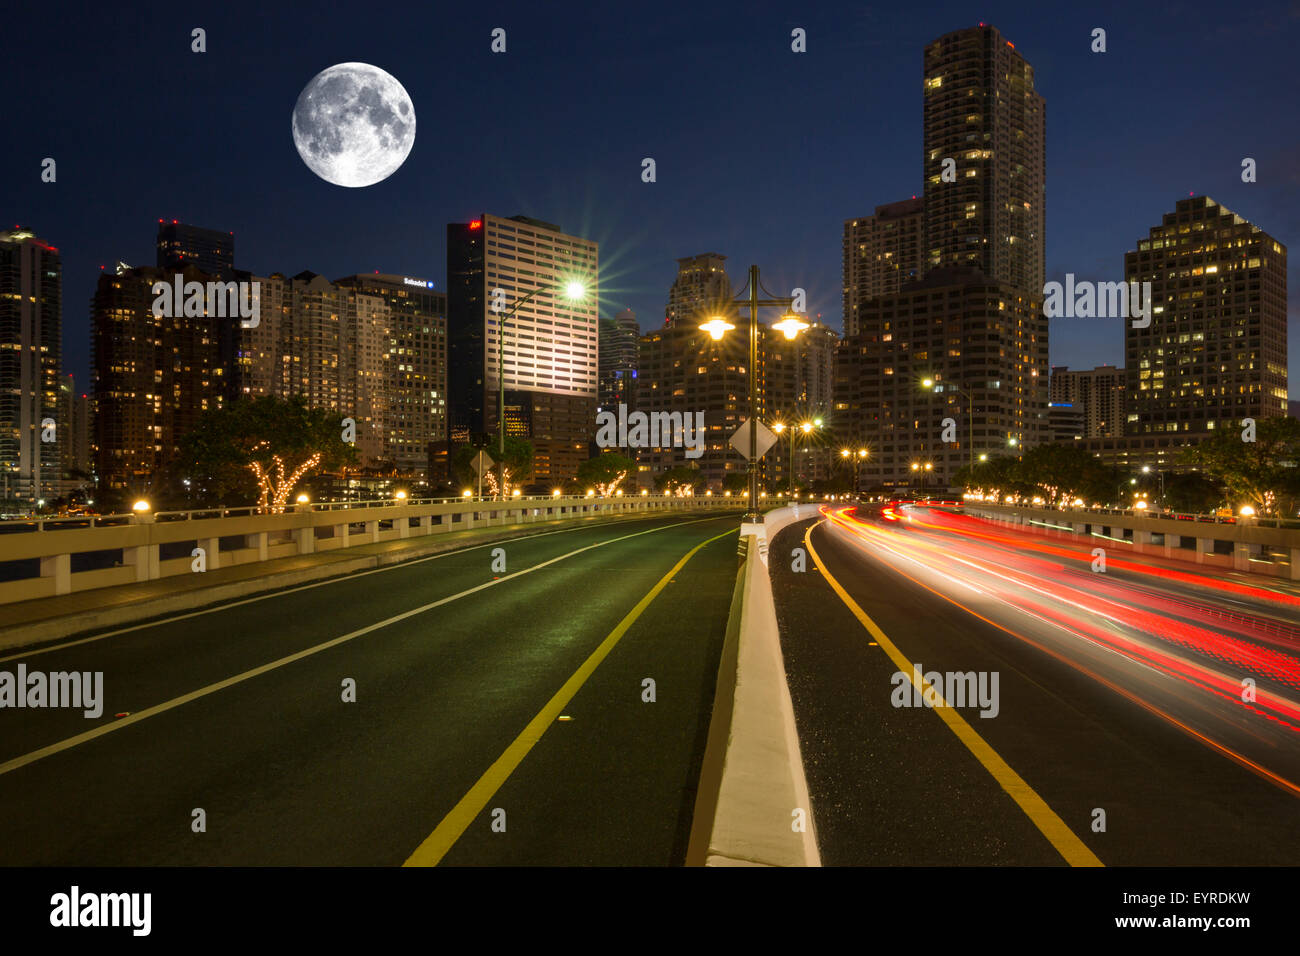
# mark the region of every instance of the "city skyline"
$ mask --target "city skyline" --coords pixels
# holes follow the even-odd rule
[[[374,272],[423,276],[446,291],[444,226],[488,207],[558,222],[602,247],[602,316],[633,308],[644,332],[658,328],[676,259],[716,249],[739,268],[756,261],[775,285],[807,289],[810,316],[840,329],[840,242],[844,219],[920,192],[914,152],[920,131],[922,49],[938,35],[973,24],[964,10],[942,7],[922,25],[881,23],[834,11],[750,15],[732,30],[724,12],[685,20],[671,11],[655,21],[620,24],[597,12],[544,19],[522,10],[502,17],[509,29],[506,78],[486,79],[490,91],[504,89],[524,71],[543,70],[537,115],[511,117],[529,146],[528,159],[492,148],[494,129],[481,115],[438,94],[465,81],[454,72],[434,77],[401,37],[385,37],[385,48],[309,30],[308,50],[280,57],[273,72],[240,80],[266,90],[240,117],[250,136],[226,150],[219,168],[201,145],[207,123],[193,123],[194,110],[206,111],[214,125],[233,120],[215,78],[229,61],[237,14],[220,14],[208,24],[208,53],[191,54],[186,32],[149,25],[128,40],[175,69],[195,72],[187,98],[165,89],[160,95],[168,107],[149,121],[174,145],[165,166],[127,146],[110,179],[74,161],[86,135],[117,145],[118,129],[67,127],[35,156],[6,152],[3,206],[13,219],[60,248],[64,267],[64,366],[80,382],[89,382],[88,302],[102,265],[149,263],[146,226],[163,217],[236,234],[240,267],[257,273],[313,271],[332,276]],[[1013,14],[992,6],[985,15],[1034,65],[1036,85],[1049,103],[1046,276],[1118,281],[1134,237],[1187,193],[1210,196],[1290,246],[1300,219],[1296,161],[1284,152],[1284,132],[1258,119],[1260,112],[1284,107],[1286,82],[1210,80],[1184,63],[1224,37],[1196,35],[1179,19],[1101,9],[1085,19]],[[298,160],[286,129],[292,94],[330,59],[362,59],[372,57],[405,83],[427,121],[405,166],[389,180],[360,192],[323,184]],[[564,39],[591,49],[626,111],[603,109],[587,93],[577,94],[610,147],[574,150],[568,138],[545,132],[563,110],[551,94],[564,73],[549,50]],[[703,104],[671,97],[701,83],[735,95],[766,100],[763,147],[753,150],[697,121]],[[1050,363],[1082,367],[1123,363],[1123,336],[1117,319],[1053,320]],[[828,92],[829,63],[839,63],[847,50],[871,50],[869,124],[828,124],[841,98]],[[1180,85],[1176,103],[1162,95],[1139,126],[1078,104],[1133,88],[1155,88],[1172,70]],[[674,59],[680,76],[647,85],[614,70],[617,49],[629,64],[644,65],[677,50],[684,29],[696,50],[718,54]],[[461,44],[466,57],[489,57],[490,22],[469,17],[444,23],[436,42]],[[1281,53],[1279,36],[1224,27],[1238,51],[1267,72]],[[19,111],[58,108],[90,93],[76,79],[55,79]],[[1215,145],[1184,141],[1198,114],[1218,106]],[[642,123],[652,99],[681,119],[681,128]],[[741,198],[782,176],[792,187],[749,206]],[[1087,47],[1093,20],[1109,30],[1109,52],[1095,55]],[[63,156],[55,183],[40,182],[40,160]],[[101,53],[76,37],[65,54],[93,61]],[[789,35],[796,26],[807,30],[809,53],[791,53]],[[1240,162],[1247,155],[1258,163],[1258,183],[1241,183]],[[759,49],[767,71],[746,65],[736,46]],[[641,182],[641,159],[656,158],[656,182]],[[447,143],[485,143],[485,149],[447,150]],[[241,55],[261,40],[240,32]],[[1292,347],[1288,365],[1300,375],[1300,353]],[[111,95],[131,99],[131,90],[110,88]],[[274,218],[264,196],[275,191]]]

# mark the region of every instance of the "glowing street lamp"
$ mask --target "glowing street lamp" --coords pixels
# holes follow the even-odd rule
[[[139,499],[133,503],[132,510],[137,513],[144,513],[151,510],[151,503],[145,499]]]
[[[701,330],[708,332],[711,337],[714,341],[720,341],[728,331],[732,330],[736,327],[720,316],[715,317],[700,325]]]
[[[799,333],[811,327],[809,323],[805,322],[795,313],[787,312],[780,321],[773,324],[772,328],[782,332],[786,340],[794,340]]]
[[[748,307],[749,344],[748,357],[748,399],[749,447],[751,451],[757,450],[758,408],[757,372],[759,345],[759,309],[765,307],[779,307],[783,309],[782,319],[772,327],[781,331],[787,339],[792,340],[809,325],[793,313],[793,297],[774,297],[767,293],[768,298],[760,298],[761,281],[758,265],[751,265],[746,290],[735,301],[735,305]],[[743,520],[745,524],[763,524],[763,518],[758,506],[758,462],[756,456],[749,458],[747,465],[749,491],[747,512]],[[726,333],[736,327],[720,315],[714,315],[699,326],[702,330],[708,332],[714,341],[720,341]]]
[[[1256,510],[1250,505],[1244,505],[1239,511],[1239,515],[1245,517],[1250,517],[1256,515]]]

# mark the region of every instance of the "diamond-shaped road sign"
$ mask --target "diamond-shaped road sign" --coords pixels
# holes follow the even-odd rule
[[[484,451],[480,450],[477,455],[473,458],[471,464],[477,474],[483,474],[492,468],[494,464],[494,460]]]
[[[757,454],[753,453],[750,442],[750,426],[748,420],[744,420],[737,431],[731,437],[730,444],[738,450],[747,459],[761,458],[778,439],[777,435],[759,421],[756,426],[756,434]]]

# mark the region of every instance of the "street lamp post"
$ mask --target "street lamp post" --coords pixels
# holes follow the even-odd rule
[[[760,298],[759,268],[756,264],[749,267],[748,297],[739,297],[734,301],[738,305],[748,305],[749,314],[748,411],[749,434],[748,481],[749,491],[748,510],[743,520],[746,524],[762,525],[764,519],[758,509],[758,504],[757,435],[758,420],[757,373],[759,337],[758,309],[764,307],[778,307],[786,310],[780,322],[774,323],[773,328],[780,330],[791,340],[810,325],[792,311],[793,297],[774,297]],[[734,327],[721,316],[713,316],[699,327],[708,332],[716,340],[720,340],[727,331]]]
[[[504,380],[504,329],[506,324],[514,315],[517,310],[535,296],[544,291],[553,291],[559,287],[561,282],[540,285],[513,304],[502,318],[498,312],[498,372],[499,394],[498,414],[499,436],[497,469],[498,467],[498,494],[503,500],[505,496],[504,471],[504,439],[505,435]],[[585,297],[586,291],[584,284],[575,280],[564,282],[566,297],[573,303]]]

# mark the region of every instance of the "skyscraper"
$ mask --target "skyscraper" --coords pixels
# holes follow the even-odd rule
[[[634,401],[634,387],[638,369],[638,350],[640,329],[634,312],[629,307],[610,319],[601,319],[599,341],[599,375],[598,408],[616,410],[619,403],[631,405]]]
[[[870,298],[857,297],[862,286],[846,244],[845,307],[847,336],[838,349],[834,422],[837,432],[872,449],[858,476],[863,490],[904,488],[924,476],[930,488],[951,483],[953,472],[976,456],[1026,447],[1048,437],[1048,322],[1042,311],[1045,220],[1045,106],[1033,87],[1033,70],[994,27],[982,25],[942,36],[925,47],[923,61],[923,278]]]
[[[899,290],[903,283],[920,277],[923,266],[923,199],[914,198],[876,207],[873,215],[845,221],[843,241],[843,319],[845,335],[854,335],[858,330],[858,309],[867,299]]]
[[[160,218],[156,244],[156,264],[159,269],[165,269],[193,267],[212,276],[224,276],[234,268],[234,234],[180,223],[176,220],[166,221]]]
[[[923,176],[925,253],[928,270],[949,265],[975,266],[989,277],[1003,282],[1034,298],[1042,297],[1045,263],[1045,103],[1034,87],[1034,70],[996,28],[983,24],[943,35],[926,46],[924,56]]]
[[[844,339],[837,353],[835,422],[849,442],[865,442],[872,454],[859,473],[862,490],[891,490],[914,486],[921,474],[912,464],[933,466],[924,477],[930,489],[949,483],[954,472],[982,454],[994,455],[1047,438],[1047,378],[1047,344],[1040,300],[1024,296],[970,267],[951,267],[934,271],[897,293],[868,300],[861,313],[859,335]]]
[[[139,494],[164,488],[182,439],[206,409],[222,407],[227,394],[227,376],[220,349],[221,324],[240,320],[206,315],[154,315],[154,282],[172,283],[177,270],[173,267],[127,269],[115,275],[101,274],[91,305],[93,401],[93,447],[99,488]],[[212,277],[191,267],[180,271],[186,281],[205,282]]]
[[[384,423],[382,457],[404,471],[425,471],[431,445],[447,442],[447,368],[446,294],[434,290],[432,281],[391,274],[360,274],[336,280],[337,286],[382,299],[387,304],[385,406],[388,414]]]
[[[1141,329],[1128,320],[1125,326],[1127,390],[1126,435],[1206,432],[1240,427],[1241,419],[1287,414],[1287,248],[1259,228],[1205,196],[1182,199],[1125,257],[1125,277],[1129,282],[1151,282],[1150,324]]]
[[[260,290],[260,317],[257,327],[238,330],[239,346],[235,369],[235,391],[242,396],[302,396],[310,407],[334,410],[356,423],[356,447],[364,465],[384,460],[395,462],[389,454],[401,454],[403,466],[422,471],[427,464],[427,445],[419,454],[399,450],[416,442],[393,442],[394,435],[406,436],[406,431],[391,432],[389,423],[395,401],[412,397],[398,387],[393,365],[409,365],[392,344],[396,324],[387,297],[389,289],[370,275],[366,287],[333,283],[315,272],[305,271],[289,278],[279,273],[255,278]]]
[[[504,374],[506,431],[529,438],[534,448],[534,482],[545,483],[570,479],[589,454],[588,444],[594,435],[598,379],[599,260],[596,242],[564,233],[558,226],[524,216],[505,218],[486,214],[467,223],[448,224],[448,337],[450,361],[450,424],[453,440],[468,441],[476,434],[485,439],[498,433],[499,364]],[[585,292],[579,300],[569,300],[565,287],[571,280],[581,283]],[[518,304],[504,327],[498,324]]]
[[[61,259],[58,249],[37,238],[31,231],[17,228],[0,233],[0,447],[1,507],[31,506],[43,499],[52,499],[62,493],[62,457],[72,424],[60,415],[61,358]],[[54,429],[41,425],[53,421]]]

